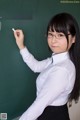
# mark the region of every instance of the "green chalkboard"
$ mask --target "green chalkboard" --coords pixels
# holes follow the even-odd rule
[[[15,42],[12,29],[13,28],[18,29],[16,28],[22,29],[25,35],[25,44],[28,48],[31,53],[39,60],[45,59],[46,57],[51,55],[50,51],[48,50],[47,41],[45,35],[48,22],[53,15],[58,13],[61,12],[68,12],[75,16],[79,23],[80,21],[80,17],[79,13],[80,9],[80,2],[77,3],[76,0],[75,1],[71,0],[71,2],[67,0],[67,2],[62,0],[0,0],[0,113],[7,113],[8,119],[8,120],[12,120],[12,119],[21,115],[31,104],[34,100],[36,96],[36,79],[38,75],[39,74],[34,74],[23,61],[19,52],[19,50]]]

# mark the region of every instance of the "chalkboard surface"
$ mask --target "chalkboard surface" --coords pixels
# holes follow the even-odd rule
[[[79,23],[80,21],[80,17],[79,13],[80,9],[80,3],[76,3],[76,0],[75,1],[71,0],[73,2],[67,2],[66,4],[66,0],[18,0],[0,0],[0,113],[7,113],[8,119],[9,120],[11,120],[16,117],[21,115],[31,104],[34,100],[36,96],[36,79],[38,74],[34,74],[23,61],[19,52],[19,50],[15,42],[12,29],[13,28],[18,29],[16,28],[22,29],[25,35],[25,44],[31,53],[39,60],[45,59],[51,55],[50,51],[48,50],[47,41],[45,35],[48,22],[52,16],[60,12],[68,12],[75,16]]]

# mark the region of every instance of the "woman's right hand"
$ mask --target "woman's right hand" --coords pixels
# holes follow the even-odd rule
[[[16,40],[16,43],[18,47],[20,50],[24,48],[25,47],[24,42],[24,35],[22,30],[18,29],[14,31],[14,36]]]

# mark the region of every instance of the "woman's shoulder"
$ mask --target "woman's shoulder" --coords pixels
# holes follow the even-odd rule
[[[63,69],[69,72],[70,75],[70,72],[75,72],[75,66],[73,62],[69,59],[66,59],[65,61],[58,64],[55,66],[59,68],[59,69]]]

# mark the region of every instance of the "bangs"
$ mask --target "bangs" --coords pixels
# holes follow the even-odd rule
[[[66,37],[68,42],[68,34],[72,34],[70,35],[75,36],[76,32],[75,26],[74,22],[75,22],[74,18],[69,14],[65,13],[60,13],[62,14],[55,15],[51,20],[48,25],[47,30],[47,36],[49,31],[54,32],[54,31],[59,32],[65,33],[64,34]]]
[[[68,31],[67,27],[68,28],[63,19],[62,20],[60,19],[56,20],[58,19],[53,19],[55,20],[52,20],[49,24],[47,32],[50,31],[55,32],[53,31],[60,32],[61,32],[65,34],[66,35],[67,35],[69,31]]]
[[[55,23],[53,25],[49,26],[49,31],[55,32],[53,31],[60,32],[64,33],[64,34],[68,32],[66,29],[66,27],[62,24],[63,25]]]

